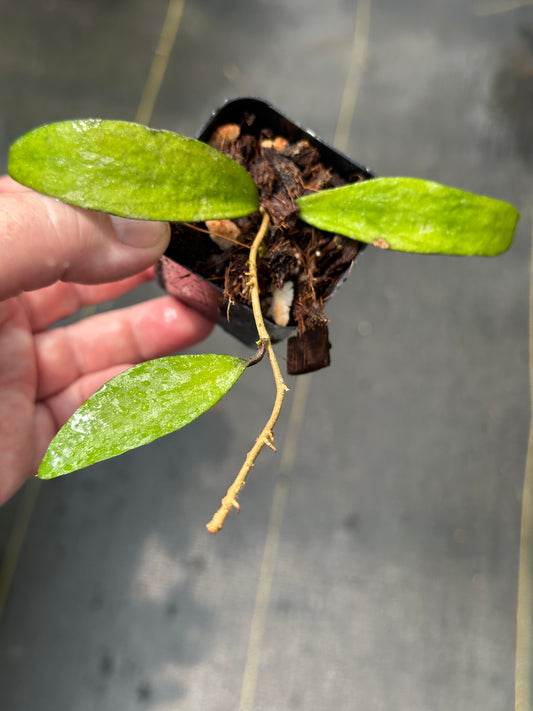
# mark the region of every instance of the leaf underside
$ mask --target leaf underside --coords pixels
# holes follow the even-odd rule
[[[434,182],[410,178],[392,177],[374,179],[305,196],[299,199],[300,219],[313,226],[385,248],[411,252],[494,256],[504,251],[510,246],[519,216],[518,211],[508,203],[444,186]]]
[[[40,127],[19,138],[10,148],[8,172],[15,180],[38,191],[74,205],[136,219],[175,221],[198,221],[247,215],[258,209],[258,198],[255,183],[243,167],[218,151],[199,141],[164,130],[154,130],[132,122],[90,119],[54,123]]]
[[[133,367],[111,379],[82,405],[59,431],[51,443],[39,468],[38,475],[41,479],[51,479],[115,456],[147,443],[187,425],[211,407],[231,388],[246,369],[247,361],[232,356],[203,354],[174,356],[149,361]]]

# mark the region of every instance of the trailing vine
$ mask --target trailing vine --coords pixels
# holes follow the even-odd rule
[[[240,506],[237,500],[238,495],[246,483],[246,479],[258,456],[263,447],[267,446],[275,451],[273,430],[281,410],[285,393],[288,389],[283,379],[279,365],[267,330],[265,326],[260,304],[260,298],[257,273],[257,257],[259,248],[268,230],[270,223],[270,217],[262,206],[260,210],[263,216],[261,225],[250,249],[249,262],[248,282],[252,303],[253,314],[259,337],[258,345],[260,350],[266,351],[271,365],[276,386],[276,397],[271,415],[246,458],[238,474],[222,500],[220,507],[206,527],[210,533],[216,533],[223,527],[225,520],[232,508],[240,510]]]

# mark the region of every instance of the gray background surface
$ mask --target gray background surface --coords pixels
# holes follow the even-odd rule
[[[511,201],[523,212],[515,245],[497,260],[413,256],[368,249],[330,307],[333,366],[307,380],[288,379],[291,390],[277,432],[278,456],[264,451],[241,498],[241,516],[232,516],[221,534],[209,537],[204,528],[270,410],[273,389],[267,363],[253,369],[218,406],[184,430],[134,452],[54,482],[32,482],[0,511],[0,553],[4,564],[15,539],[20,547],[0,619],[0,707],[6,711],[124,711],[320,709],[502,711],[513,706],[520,507],[529,422],[527,330],[533,148],[533,3],[450,0],[350,0],[271,2],[188,0],[150,124],[193,135],[225,97],[251,94],[263,97],[332,142],[343,100],[353,95],[355,110],[346,151],[380,175],[416,175]],[[0,160],[4,167],[9,142],[38,124],[73,117],[135,118],[167,9],[167,0],[133,1],[0,0]],[[198,350],[248,355],[242,346],[218,329]],[[132,298],[146,298],[158,292],[155,284]],[[24,507],[30,507],[36,485],[35,505],[25,527]]]

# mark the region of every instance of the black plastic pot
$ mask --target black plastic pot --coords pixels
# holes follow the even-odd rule
[[[199,140],[207,142],[217,127],[230,123],[236,123],[242,126],[242,132],[258,135],[263,128],[271,128],[275,135],[281,135],[293,142],[305,139],[319,150],[323,163],[331,168],[349,183],[373,177],[371,172],[329,146],[313,133],[290,120],[265,101],[250,96],[228,101],[214,113],[198,136]],[[258,337],[251,307],[241,303],[232,304],[228,314],[228,305],[224,300],[222,290],[182,265],[183,256],[172,241],[165,255],[160,261],[158,271],[160,284],[168,292],[205,315],[248,346],[255,346]],[[329,364],[329,346],[326,327],[321,333],[313,335],[309,333],[293,335],[289,340],[288,373],[297,374],[312,371]],[[295,333],[296,325],[280,327],[265,317],[265,323],[272,342],[279,342]],[[327,296],[328,300],[351,271],[354,262]],[[361,244],[355,261],[366,245]]]

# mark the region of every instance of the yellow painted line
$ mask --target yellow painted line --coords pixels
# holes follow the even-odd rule
[[[169,0],[167,11],[149,75],[144,86],[135,120],[144,123],[149,123],[159,93],[179,27],[183,11],[185,0]],[[35,505],[38,492],[40,488],[40,481],[36,479],[27,483],[21,494],[21,500],[0,567],[0,619],[1,619],[18,563],[25,538]],[[96,312],[96,305],[81,309],[80,318],[84,318],[92,315]]]
[[[312,374],[306,374],[298,377],[295,388],[286,438],[281,456],[280,469],[280,473],[284,475],[288,474],[293,469],[298,450],[299,438],[307,405],[308,397],[312,378]]]
[[[289,475],[293,468],[297,453],[301,430],[306,409],[312,375],[304,375],[297,379],[290,416],[287,435],[282,452],[278,479],[275,486],[268,528],[266,537],[251,623],[248,647],[241,689],[241,695],[238,711],[253,711],[258,678],[262,646],[272,588],[282,526],[289,489]],[[360,85],[361,78],[366,61],[370,23],[371,0],[358,0],[355,19],[356,25],[352,48],[351,61],[344,89],[334,141],[335,146],[341,150],[346,150]]]
[[[179,28],[186,0],[169,0],[165,18],[149,73],[143,89],[140,102],[135,117],[135,121],[144,124],[150,123],[155,105],[159,94]],[[98,304],[82,307],[79,314],[79,321],[90,317],[98,313]]]
[[[516,631],[515,678],[515,711],[531,711],[531,649],[533,642],[532,638],[533,570],[533,232],[532,241],[530,263],[529,324],[529,366],[531,413],[531,419],[523,488],[520,541],[517,604]]]
[[[355,19],[355,27],[350,64],[342,98],[334,140],[335,147],[342,151],[347,150],[350,131],[361,81],[365,66],[368,50],[368,45],[371,11],[371,0],[358,0]]]
[[[180,24],[186,0],[169,0],[167,11],[159,41],[142,95],[139,107],[136,116],[136,121],[145,124],[150,122],[155,104],[164,78]]]
[[[259,669],[262,646],[276,563],[282,524],[288,495],[289,481],[288,476],[279,476],[275,486],[267,535],[265,542],[259,579],[251,622],[248,646],[240,698],[239,711],[253,711]]]
[[[295,387],[287,434],[281,456],[280,471],[275,487],[256,594],[250,629],[249,640],[241,691],[239,711],[252,711],[255,697],[262,645],[272,587],[281,531],[289,488],[289,474],[294,466],[303,419],[307,404],[311,375],[298,376]]]

